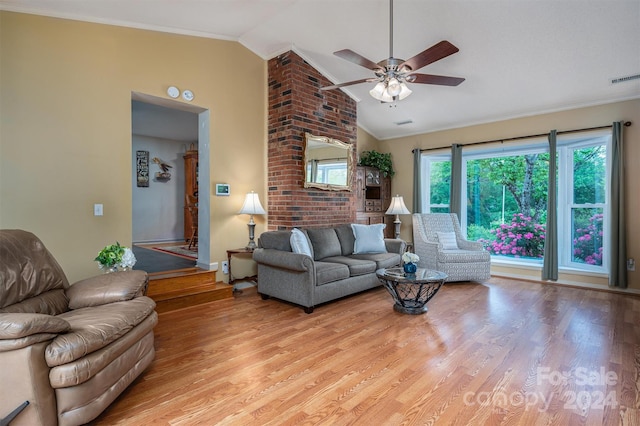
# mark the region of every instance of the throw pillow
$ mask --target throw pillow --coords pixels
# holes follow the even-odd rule
[[[444,250],[454,250],[458,249],[457,241],[455,232],[437,232],[438,240],[442,245]]]
[[[354,250],[354,254],[375,253],[385,253],[387,250],[384,241],[384,234],[383,234],[386,224],[363,225],[357,224],[351,224],[352,229],[355,237]]]
[[[313,250],[314,256],[314,260],[320,260],[328,257],[341,256],[341,246],[337,234],[333,228],[317,228],[315,229],[308,229],[307,234]]]
[[[305,234],[300,230],[294,227],[291,232],[290,242],[293,252],[300,254],[304,254],[308,256],[313,257],[309,243],[307,238]]]

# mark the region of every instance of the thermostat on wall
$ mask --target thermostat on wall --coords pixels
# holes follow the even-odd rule
[[[230,188],[229,184],[224,184],[218,183],[220,184],[216,184],[216,195],[219,196],[226,196],[230,195]]]

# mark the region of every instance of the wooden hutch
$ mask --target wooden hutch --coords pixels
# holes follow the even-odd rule
[[[197,223],[194,223],[194,219],[189,209],[189,203],[197,205],[198,199],[198,151],[192,149],[187,151],[183,157],[184,159],[185,181],[185,195],[184,218],[184,238],[186,242],[190,242],[190,240]]]
[[[393,238],[394,234],[394,227],[393,223],[394,217],[385,215],[386,210],[388,209],[391,201],[391,181],[390,177],[386,177],[377,169],[372,167],[358,166],[356,169],[356,195],[357,199],[356,218],[356,222],[362,224],[371,224],[386,223],[385,233],[385,237],[389,238]]]

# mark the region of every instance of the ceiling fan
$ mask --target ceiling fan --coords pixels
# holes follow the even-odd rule
[[[463,82],[465,78],[416,73],[416,71],[432,63],[458,52],[458,48],[449,42],[444,40],[430,47],[422,52],[407,60],[398,59],[393,57],[393,0],[390,0],[390,31],[389,58],[376,63],[349,49],[333,52],[336,56],[374,71],[375,77],[367,78],[329,86],[323,87],[319,90],[330,90],[342,87],[368,82],[377,82],[376,86],[370,91],[371,96],[382,102],[391,102],[404,99],[412,93],[406,83],[414,83],[450,86],[457,86]]]

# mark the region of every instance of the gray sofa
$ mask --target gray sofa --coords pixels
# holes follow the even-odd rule
[[[341,225],[331,228],[308,229],[304,231],[311,248],[312,256],[292,252],[291,231],[268,231],[259,236],[258,247],[253,253],[253,259],[258,263],[258,291],[264,300],[272,297],[301,305],[306,313],[312,313],[316,305],[382,285],[376,276],[376,270],[395,266],[401,264],[401,254],[406,250],[406,243],[399,239],[384,239],[385,252],[354,254],[355,237],[351,225]]]

